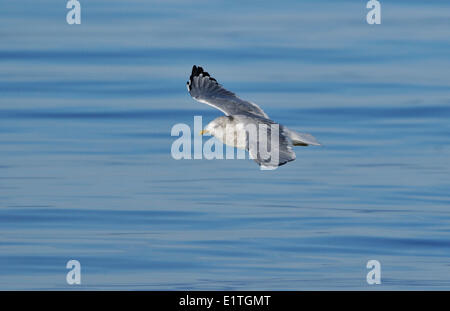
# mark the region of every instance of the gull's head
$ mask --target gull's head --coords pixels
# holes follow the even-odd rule
[[[225,127],[228,120],[229,122],[229,117],[225,116],[220,116],[222,117],[219,117],[210,122],[204,129],[200,131],[200,135],[209,134],[215,136],[218,132],[223,130]]]

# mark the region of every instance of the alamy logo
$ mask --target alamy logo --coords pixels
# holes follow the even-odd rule
[[[217,123],[212,122],[202,130],[202,116],[194,116],[194,138],[192,143],[191,128],[186,124],[180,123],[173,126],[171,132],[171,136],[179,136],[172,144],[171,149],[172,158],[177,160],[184,159],[246,159],[246,155],[245,150],[247,150],[250,158],[257,162],[262,170],[272,170],[277,168],[280,162],[279,156],[280,142],[280,129],[278,124],[239,124],[235,126],[228,125],[224,127]],[[215,136],[209,139],[203,144],[202,138],[204,134]],[[221,118],[230,118],[228,115]],[[235,157],[235,146],[237,150]]]
[[[366,280],[369,285],[380,284],[381,284],[381,265],[379,261],[377,260],[369,260],[366,265],[367,269],[371,269],[367,274]]]
[[[367,23],[371,25],[376,24],[381,24],[381,5],[379,1],[375,0],[369,0],[366,6],[367,9],[371,9],[367,14],[366,19]]]
[[[67,3],[66,8],[71,10],[67,13],[66,18],[66,20],[69,25],[77,24],[81,24],[81,6],[79,1],[75,0],[69,0]]]
[[[66,280],[69,285],[72,285],[77,284],[77,285],[81,284],[81,265],[79,261],[77,260],[69,260],[66,265],[67,270],[68,269],[72,269],[67,273],[66,278]]]

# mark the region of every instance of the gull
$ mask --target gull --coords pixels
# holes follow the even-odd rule
[[[308,146],[310,145],[319,146],[320,144],[312,135],[304,133],[299,133],[271,120],[267,114],[256,104],[241,99],[232,92],[225,89],[208,72],[204,71],[202,67],[194,65],[187,86],[188,91],[193,98],[200,102],[211,106],[223,112],[226,116],[220,116],[209,123],[200,133],[200,135],[209,134],[217,138],[224,144],[249,151],[250,157],[261,167],[267,169],[274,169],[291,161],[295,160],[296,156],[292,146]],[[250,135],[251,125],[258,129],[263,128],[267,130],[266,135]],[[264,141],[266,147],[270,147],[270,154],[275,156],[266,157],[257,147],[261,147],[262,141]]]

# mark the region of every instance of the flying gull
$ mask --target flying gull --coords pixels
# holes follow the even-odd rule
[[[286,127],[271,120],[265,112],[260,107],[253,103],[241,99],[231,92],[222,87],[208,72],[204,71],[202,67],[194,65],[187,86],[190,95],[196,100],[216,108],[226,115],[215,119],[206,126],[200,133],[200,135],[207,133],[213,135],[222,142],[231,146],[249,151],[250,157],[257,163],[264,168],[272,169],[292,161],[296,158],[295,152],[292,150],[292,146],[297,146],[320,145],[312,135],[303,133],[298,133]],[[277,157],[268,157],[259,152],[258,147],[261,143],[263,139],[266,147],[271,150],[271,155],[275,150]],[[257,134],[255,139],[252,139],[248,129],[252,126],[257,129],[262,127],[266,129],[266,135]],[[270,135],[275,135],[275,140],[265,138],[274,137]],[[278,136],[276,133],[274,129],[278,129]]]

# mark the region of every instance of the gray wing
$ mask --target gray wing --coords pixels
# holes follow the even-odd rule
[[[292,148],[292,144],[286,133],[284,131],[284,127],[270,120],[264,120],[248,117],[246,123],[251,123],[255,122],[260,130],[258,131],[258,135],[256,140],[248,136],[247,137],[247,149],[251,157],[257,164],[266,169],[273,169],[296,159],[296,155]],[[278,141],[272,139],[272,131],[279,131],[278,134],[274,132],[274,138],[278,136]],[[260,128],[260,124],[264,124],[264,128]],[[248,131],[246,135],[249,135]]]
[[[268,118],[267,114],[259,107],[255,104],[241,99],[231,92],[222,87],[216,80],[209,75],[209,73],[204,71],[202,67],[193,65],[192,72],[189,80],[187,83],[187,87],[190,94],[197,101],[207,104],[216,108],[223,112],[226,115],[245,115],[250,114],[265,118]]]

